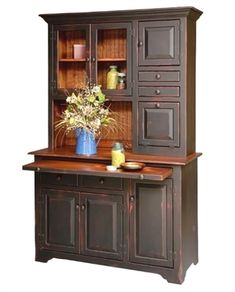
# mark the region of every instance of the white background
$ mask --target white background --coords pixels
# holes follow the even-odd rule
[[[204,0],[152,1],[148,0],[140,1],[122,0],[74,1],[70,0],[58,1],[27,0],[13,1],[7,0],[1,8],[0,25],[1,29],[0,60],[0,81],[1,87],[0,96],[1,157],[0,180],[1,184],[0,207],[0,291],[74,291],[84,289],[91,291],[177,291],[212,291],[216,290],[235,291],[234,277],[235,273],[234,263],[235,257],[234,205],[235,201],[234,183],[235,119],[234,85],[235,45],[235,4],[234,0],[214,1]],[[195,6],[204,12],[197,24],[197,150],[204,153],[199,162],[199,265],[190,267],[183,285],[168,284],[160,275],[63,260],[53,259],[46,264],[34,262],[34,222],[33,173],[21,171],[22,164],[32,161],[33,157],[26,155],[28,151],[47,147],[47,24],[36,15],[40,13],[109,10],[166,7],[170,6]]]

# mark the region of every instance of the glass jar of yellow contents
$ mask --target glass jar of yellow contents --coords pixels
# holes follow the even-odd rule
[[[116,89],[118,81],[118,75],[117,66],[113,65],[109,67],[110,69],[108,73],[107,74],[107,89]]]
[[[117,167],[118,168],[120,167],[121,163],[124,163],[125,161],[125,155],[124,148],[122,143],[117,142],[113,144],[112,149],[112,155],[111,153],[112,159],[112,165]]]

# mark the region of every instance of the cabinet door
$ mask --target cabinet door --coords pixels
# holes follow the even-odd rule
[[[122,202],[122,197],[117,195],[91,194],[85,193],[81,193],[81,225],[83,237],[82,235],[81,240],[81,253],[85,255],[108,258],[118,259],[122,259],[122,251],[123,234]]]
[[[180,65],[179,50],[179,20],[163,20],[161,21],[145,21],[139,23],[139,66],[168,65]]]
[[[51,79],[50,84],[53,89],[53,94],[65,94],[66,89],[69,90],[73,90],[76,88],[83,87],[87,82],[90,77],[90,45],[89,41],[90,37],[90,32],[89,25],[56,25],[54,29],[51,48],[53,53],[52,60],[52,64],[53,70],[51,73]]]
[[[173,266],[172,249],[172,243],[173,239],[172,230],[172,188],[170,179],[166,179],[164,182],[158,183],[145,183],[137,181],[133,183],[133,194],[130,200],[130,211],[131,209],[130,218],[130,258],[131,262],[153,265],[171,267]]]
[[[92,80],[96,83],[102,86],[102,89],[107,96],[114,95],[131,95],[132,90],[131,85],[131,70],[132,72],[131,63],[131,56],[132,52],[131,48],[132,46],[131,27],[131,23],[109,23],[107,24],[102,24],[92,25]],[[117,66],[117,71],[120,73],[126,73],[126,86],[122,89],[107,89],[107,74],[111,65]]]
[[[138,145],[147,146],[177,147],[179,147],[179,103],[155,102],[139,102],[138,108],[139,122],[138,131],[139,129]]]
[[[76,238],[79,232],[78,217],[76,213],[76,201],[78,197],[75,193],[67,191],[55,190],[50,190],[46,189],[41,192],[42,212],[41,221],[43,241],[42,242],[43,247],[47,249],[57,250],[69,252],[73,252],[78,249],[78,241]]]

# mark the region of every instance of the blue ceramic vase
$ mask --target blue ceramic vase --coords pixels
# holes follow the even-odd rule
[[[85,130],[82,128],[78,128],[76,131],[76,136],[77,140],[76,147],[76,154],[83,155],[91,155],[96,154],[97,150],[96,147],[96,143],[95,138],[93,133]]]

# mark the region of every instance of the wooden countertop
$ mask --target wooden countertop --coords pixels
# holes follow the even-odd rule
[[[103,162],[109,164],[111,160],[111,149],[103,150],[98,150],[97,155],[84,156],[75,154],[74,147],[70,146],[63,147],[54,149],[47,148],[35,151],[28,153],[36,156],[36,158],[59,159],[73,160],[77,161],[96,162]],[[126,151],[125,153],[126,161],[145,162],[143,163],[152,164],[175,165],[186,165],[203,154],[197,153],[196,152],[185,157],[158,156],[154,155],[146,155],[138,154]]]

